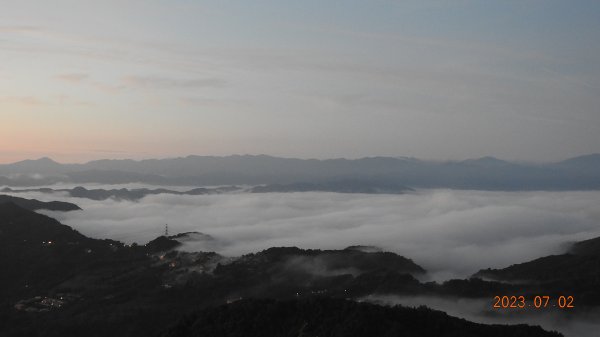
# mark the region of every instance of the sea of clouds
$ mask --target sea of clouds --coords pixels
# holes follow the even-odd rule
[[[600,236],[600,191],[573,192],[501,192],[442,190],[421,190],[414,193],[399,195],[379,195],[324,193],[271,193],[263,194],[241,193],[193,196],[167,195],[153,195],[136,202],[111,200],[99,201],[69,197],[61,194],[21,193],[16,195],[23,197],[35,197],[42,200],[61,200],[77,203],[84,210],[72,212],[43,212],[91,237],[115,239],[129,243],[135,242],[143,244],[164,233],[165,224],[169,225],[170,234],[192,231],[198,231],[213,236],[215,241],[184,242],[183,250],[212,250],[230,257],[278,246],[297,246],[303,248],[341,249],[351,245],[374,245],[410,258],[428,270],[431,278],[437,280],[459,277],[467,277],[482,268],[498,268],[544,256],[564,252],[570,242]]]
[[[22,197],[73,202],[82,207],[83,211],[65,212],[42,211],[90,237],[112,239],[143,244],[164,233],[166,223],[171,234],[193,231],[209,234],[214,240],[193,240],[184,242],[182,249],[215,251],[228,256],[236,256],[276,246],[297,246],[303,248],[341,249],[351,245],[374,245],[410,258],[429,271],[429,279],[440,281],[452,278],[464,278],[483,268],[499,268],[568,250],[570,243],[600,236],[600,191],[539,192],[500,192],[445,190],[420,190],[414,193],[399,195],[382,195],[319,193],[269,193],[265,194],[237,193],[199,196],[159,195],[148,196],[136,202],[111,200],[99,201],[70,197],[63,193],[45,194],[34,192],[14,194]],[[535,324],[562,332],[568,337],[593,337],[600,327],[595,318],[599,312],[571,315],[565,312],[549,311],[510,313],[491,310],[493,299],[460,299],[418,296],[377,295],[363,300],[386,304],[424,305],[447,312],[452,315],[483,323],[522,323]]]

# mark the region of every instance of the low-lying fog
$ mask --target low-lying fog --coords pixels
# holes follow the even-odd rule
[[[540,309],[493,309],[493,299],[488,300],[478,299],[427,297],[429,296],[410,296],[378,295],[362,298],[363,301],[386,305],[401,305],[411,307],[417,307],[423,305],[435,309],[443,311],[452,316],[464,318],[474,322],[490,324],[520,324],[539,325],[548,330],[554,330],[562,333],[567,337],[597,337],[600,330],[600,323],[598,319],[600,313],[597,309],[585,312],[577,311],[568,311],[576,309],[560,309],[556,308]]]
[[[137,202],[108,200],[100,201],[68,197],[63,194],[19,193],[13,195],[44,200],[62,200],[78,204],[84,211],[45,213],[91,237],[115,239],[130,243],[145,243],[164,233],[164,225],[168,222],[170,233],[197,231],[211,235],[215,241],[188,241],[183,245],[185,250],[210,250],[231,256],[257,251],[274,246],[296,246],[304,248],[338,249],[357,244],[374,245],[410,258],[428,270],[431,279],[439,281],[450,278],[464,278],[482,268],[501,267],[564,251],[566,243],[600,236],[600,192],[498,192],[439,190],[422,190],[404,195],[383,195],[316,193],[284,193],[262,194],[240,193],[195,196],[159,195],[148,196]],[[413,306],[424,305],[447,312],[452,315],[483,323],[519,323],[538,324],[547,329],[557,330],[569,337],[592,337],[600,328],[590,317],[599,313],[571,315],[557,311],[498,312],[491,309],[492,300],[385,296],[381,295],[364,299],[373,302]]]
[[[23,197],[33,197],[43,200],[61,200],[77,203],[84,210],[73,212],[44,212],[49,215],[91,237],[112,239],[143,244],[162,234],[167,223],[171,234],[190,231],[197,231],[214,236],[215,242],[185,242],[184,250],[211,250],[231,256],[257,251],[275,246],[296,246],[304,248],[338,249],[357,244],[375,245],[410,258],[428,270],[434,280],[468,276],[482,268],[501,267],[564,251],[564,243],[600,236],[600,192],[497,192],[442,190],[422,190],[417,192],[403,195],[381,195],[318,193],[284,193],[262,194],[241,193],[197,196],[159,195],[148,196],[138,202],[109,200],[99,201],[68,197],[58,194],[24,193],[14,194]]]

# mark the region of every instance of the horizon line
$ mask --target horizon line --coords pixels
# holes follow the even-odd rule
[[[503,159],[492,155],[488,155],[477,157],[472,157],[461,159],[441,159],[421,158],[410,156],[386,156],[382,155],[366,156],[352,158],[342,157],[318,158],[306,157],[308,158],[279,156],[266,154],[250,154],[206,155],[191,154],[184,156],[160,157],[152,157],[139,159],[127,158],[102,158],[81,162],[60,162],[53,159],[49,156],[44,156],[34,159],[25,159],[17,161],[0,163],[0,166],[9,165],[13,165],[27,162],[50,161],[57,164],[64,165],[84,165],[100,161],[129,161],[138,162],[157,160],[166,160],[187,159],[192,157],[205,158],[221,158],[221,159],[233,157],[265,157],[279,159],[314,161],[345,160],[350,161],[379,158],[406,160],[440,163],[455,163],[480,160],[495,160],[503,162],[514,163],[539,164],[546,164],[557,163],[577,158],[596,156],[600,156],[600,153],[594,152],[565,158],[557,161],[527,161]]]

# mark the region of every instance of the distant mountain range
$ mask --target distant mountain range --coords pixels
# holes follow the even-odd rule
[[[163,188],[153,189],[144,188],[134,189],[128,189],[124,188],[118,189],[87,189],[81,186],[76,187],[71,189],[34,188],[16,189],[6,187],[0,190],[0,192],[7,193],[21,193],[28,192],[55,193],[59,192],[66,193],[71,197],[91,199],[92,200],[104,200],[108,199],[136,201],[150,195],[164,194],[183,195],[196,195],[217,194],[241,190],[241,187],[229,186],[213,188],[196,188],[185,191],[177,191]]]
[[[0,204],[10,202],[15,204],[25,209],[34,211],[35,210],[40,210],[40,209],[56,211],[68,211],[81,210],[80,207],[72,203],[56,201],[46,202],[39,201],[35,199],[26,199],[12,196],[4,195],[0,195]]]
[[[48,158],[23,161],[11,164],[0,165],[0,185],[11,186],[41,186],[60,182],[80,184],[89,183],[115,184],[124,183],[141,183],[163,185],[192,185],[199,186],[222,185],[274,185],[281,189],[281,185],[304,184],[322,185],[334,181],[354,180],[369,181],[373,184],[395,186],[405,186],[409,188],[441,188],[495,190],[600,190],[600,154],[591,154],[553,163],[539,164],[510,162],[490,157],[460,161],[435,162],[411,158],[373,157],[358,159],[328,159],[324,160],[283,158],[260,155],[238,155],[222,157],[204,156],[192,156],[168,159],[128,160],[99,160],[81,164],[60,164]]]
[[[177,191],[163,188],[151,189],[146,188],[130,189],[123,188],[119,189],[89,189],[79,186],[72,188],[54,189],[46,187],[42,188],[25,188],[17,189],[7,187],[0,189],[0,192],[7,193],[20,193],[29,192],[52,193],[66,193],[72,197],[96,200],[104,200],[108,199],[136,201],[150,195],[166,194],[179,195],[196,195],[219,194],[232,192],[241,193],[245,192],[256,193],[263,193],[308,192],[362,193],[367,194],[400,194],[413,190],[403,186],[378,182],[355,180],[339,180],[335,181],[316,183],[276,184],[262,185],[247,188],[236,186],[227,186],[210,188],[195,188],[184,191]]]

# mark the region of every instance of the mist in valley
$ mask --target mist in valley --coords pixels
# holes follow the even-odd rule
[[[46,201],[55,200],[73,202],[84,210],[68,212],[40,211],[91,237],[116,239],[128,243],[143,244],[163,234],[167,223],[171,235],[183,232],[201,232],[209,236],[191,236],[184,238],[179,249],[187,251],[212,251],[231,257],[280,246],[321,249],[341,249],[353,245],[375,246],[408,257],[428,271],[423,280],[442,281],[453,278],[466,278],[482,268],[500,268],[548,255],[564,253],[571,242],[600,236],[600,210],[596,207],[600,196],[598,191],[546,192],[501,192],[442,190],[419,190],[399,195],[378,195],[311,192],[301,193],[270,193],[256,194],[239,192],[197,196],[162,194],[147,196],[137,201],[108,199],[101,201],[71,197],[65,193],[24,192],[14,195]],[[486,324],[532,324],[563,333],[567,337],[591,337],[600,327],[594,320],[598,311],[562,311],[558,309],[526,310],[492,309],[493,299],[473,299],[465,298],[374,294],[361,300],[384,305],[425,306],[446,312],[450,315]],[[321,261],[298,257],[288,262],[287,270],[308,270],[317,275],[332,275],[358,272],[354,270],[328,270]],[[127,187],[152,187],[136,185]]]
[[[181,249],[190,251],[209,250],[228,256],[236,256],[278,246],[296,246],[302,248],[339,249],[352,245],[372,245],[410,258],[428,270],[429,279],[440,281],[452,278],[464,278],[483,268],[499,268],[552,254],[563,253],[571,242],[599,236],[600,212],[597,208],[600,192],[496,192],[441,190],[420,190],[413,193],[398,195],[379,195],[324,193],[272,193],[260,194],[238,193],[196,196],[159,194],[146,197],[137,202],[112,200],[96,201],[57,194],[19,193],[23,197],[33,197],[43,200],[62,200],[78,204],[84,210],[66,213],[42,211],[90,237],[115,239],[129,243],[143,244],[164,233],[165,224],[169,225],[170,234],[195,231],[210,235],[214,240],[185,241]]]
[[[518,324],[541,325],[544,329],[557,331],[568,337],[595,337],[600,328],[600,324],[597,318],[600,313],[599,309],[590,309],[585,311],[574,309],[545,308],[539,309],[532,308],[520,309],[493,309],[494,299],[481,299],[446,297],[420,296],[378,295],[366,297],[360,300],[383,305],[401,305],[409,307],[426,306],[433,309],[444,311],[449,315],[466,319],[470,321],[487,324]]]

